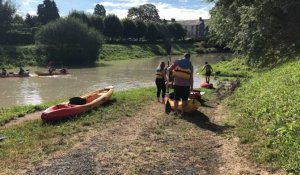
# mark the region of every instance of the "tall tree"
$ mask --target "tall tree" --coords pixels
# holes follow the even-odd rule
[[[37,16],[33,16],[27,13],[25,18],[25,22],[24,20],[26,26],[29,27],[37,27],[38,25],[38,17]]]
[[[45,24],[51,21],[59,18],[60,17],[58,11],[58,9],[55,2],[50,0],[44,0],[43,3],[44,4],[39,4],[38,7],[37,12],[39,21],[43,24]]]
[[[145,21],[160,22],[160,17],[158,13],[158,11],[155,5],[151,4],[145,4],[138,7],[139,8],[134,7],[129,9],[128,12],[127,17],[135,19],[141,19]]]
[[[96,28],[99,32],[103,32],[104,30],[104,26],[103,17],[94,15],[93,15],[89,17],[89,23],[92,27]]]
[[[130,19],[128,18],[126,18],[122,20],[123,28],[124,28],[123,31],[123,37],[126,38],[134,38],[136,34],[136,26],[134,22]]]
[[[97,4],[94,9],[94,15],[102,16],[105,17],[106,15],[106,11],[103,5],[101,5]]]
[[[140,38],[144,37],[147,31],[147,26],[143,20],[138,20],[140,19],[136,20],[135,21],[136,29],[136,33],[135,37],[139,40],[140,40]]]
[[[156,41],[159,35],[158,29],[155,23],[151,22],[149,22],[148,25],[147,29],[146,36],[145,36],[148,41],[152,41],[152,42]]]
[[[105,27],[104,32],[105,36],[109,37],[109,38],[113,39],[117,38],[121,36],[123,31],[123,26],[119,18],[115,15],[111,14],[111,15],[106,16],[104,20],[104,25]]]
[[[211,11],[211,18],[209,28],[210,33],[215,41],[217,41],[220,45],[226,43],[227,47],[244,54],[251,61],[260,63],[261,65],[273,63],[279,61],[285,55],[295,51],[300,51],[300,32],[299,34],[300,26],[300,0],[263,0],[265,1],[257,0],[246,1],[242,0],[215,0],[215,6]]]
[[[4,38],[5,34],[10,27],[13,19],[13,15],[15,14],[16,10],[14,5],[9,1],[2,2],[4,1],[2,0],[0,0],[0,43],[2,43],[4,42]]]
[[[87,13],[86,15],[84,11],[80,11],[74,10],[69,14],[69,16],[67,17],[76,18],[87,24],[89,24],[89,19]]]

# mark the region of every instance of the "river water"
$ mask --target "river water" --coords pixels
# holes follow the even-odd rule
[[[67,99],[74,96],[79,96],[94,90],[112,85],[115,87],[115,90],[124,90],[132,88],[151,86],[155,86],[154,80],[155,78],[155,69],[161,61],[167,61],[167,57],[155,57],[155,58],[115,61],[105,62],[103,66],[88,68],[79,68],[69,69],[70,75],[63,76],[41,77],[35,76],[27,78],[0,78],[0,92],[1,98],[0,103],[0,107],[7,107],[34,104],[39,104],[43,102],[61,99]],[[194,88],[199,88],[200,82],[204,81],[204,77],[196,75],[196,70],[204,65],[204,62],[215,63],[231,56],[228,54],[205,54],[198,56],[193,56],[192,61],[195,70],[194,81]],[[30,68],[31,73],[37,70],[42,71],[46,71],[46,68]],[[180,58],[179,56],[173,56],[172,60]]]

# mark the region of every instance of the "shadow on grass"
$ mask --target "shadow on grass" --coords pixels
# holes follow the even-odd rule
[[[206,105],[206,100],[200,99],[199,101],[202,107],[212,108],[216,108],[212,106],[211,106],[207,104]]]
[[[84,117],[96,110],[103,107],[107,107],[112,105],[116,102],[118,101],[114,98],[109,100],[103,104],[98,108],[96,108],[88,110],[81,114],[79,114],[75,116],[71,116],[67,117],[64,119],[57,121],[47,122],[43,122],[43,124],[57,125],[61,125],[67,122],[78,120],[82,117]]]
[[[209,117],[204,114],[203,113],[199,111],[196,111],[187,115],[183,116],[183,119],[191,123],[193,123],[197,125],[199,127],[206,130],[209,130],[216,133],[222,133],[228,129],[233,128],[233,126],[229,126],[227,125],[223,126],[215,124],[210,122]]]

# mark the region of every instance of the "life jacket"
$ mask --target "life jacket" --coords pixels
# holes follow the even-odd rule
[[[163,75],[160,67],[158,67],[156,68],[156,72],[155,76],[156,74],[156,78],[158,78],[162,79],[163,77]]]
[[[208,63],[206,66],[206,71],[211,71],[212,69],[212,68]]]
[[[177,77],[185,79],[190,79],[191,77],[191,63],[190,61],[185,59],[182,59],[178,61],[178,66],[177,66],[173,69],[172,74],[175,77]]]

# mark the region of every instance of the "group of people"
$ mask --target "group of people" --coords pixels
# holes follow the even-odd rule
[[[190,53],[186,53],[183,59],[181,59],[174,61],[172,65],[166,68],[165,62],[161,62],[157,68],[156,69],[156,77],[155,81],[157,88],[157,101],[160,102],[160,94],[161,94],[162,100],[161,102],[165,104],[166,87],[169,86],[169,81],[172,81],[172,85],[174,89],[174,114],[177,115],[178,113],[178,104],[179,100],[182,100],[182,108],[181,115],[183,115],[186,107],[190,92],[191,91],[193,90],[193,73],[194,71],[193,66],[190,60],[191,56]],[[211,66],[206,61],[205,64],[202,70],[202,71],[205,70],[206,80],[208,84],[210,80],[210,76],[213,70]]]
[[[18,75],[21,76],[28,76],[29,74],[29,72],[24,70],[22,67],[19,67],[19,70]],[[1,72],[1,76],[7,76],[8,74],[6,69],[4,68],[2,68]]]
[[[48,63],[48,72],[50,75],[54,73],[53,72],[57,71],[56,70],[56,68],[52,67],[52,63],[54,62],[50,61]],[[62,74],[66,74],[67,72],[67,71],[66,67],[62,65],[62,68],[58,71]]]

